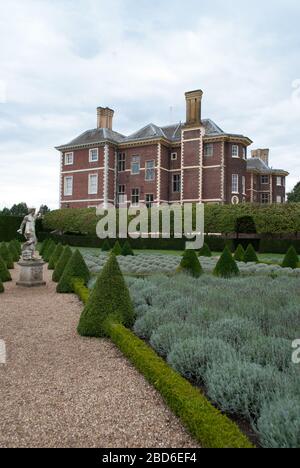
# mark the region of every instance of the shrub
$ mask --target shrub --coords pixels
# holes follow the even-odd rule
[[[83,336],[100,337],[106,336],[104,326],[105,322],[108,318],[126,326],[132,326],[134,319],[134,311],[129,292],[120,269],[115,255],[112,253],[97,280],[95,286],[83,311],[78,326],[78,333]]]
[[[250,339],[245,341],[244,345],[240,348],[241,355],[245,357],[248,360],[264,366],[270,364],[279,369],[277,370],[284,371],[290,367],[291,361],[291,343],[289,340],[282,338],[278,338],[267,336],[259,336],[252,340]]]
[[[239,270],[237,265],[234,259],[233,258],[231,253],[227,247],[226,246],[213,272],[214,275],[218,277],[229,278],[240,275],[239,274]]]
[[[239,217],[236,219],[235,228],[235,232],[240,233],[244,233],[249,234],[251,233],[256,234],[257,232],[256,226],[254,220],[252,216],[241,216],[243,217]]]
[[[122,248],[121,255],[124,256],[134,256],[134,253],[128,240],[126,240]]]
[[[236,358],[235,350],[228,344],[220,340],[213,338],[198,337],[196,338],[190,338],[180,342],[174,346],[168,356],[168,363],[183,376],[189,379],[195,380],[199,384],[203,383],[204,376],[207,369],[210,364],[215,363],[222,366],[227,360],[231,361]]]
[[[111,249],[110,245],[108,240],[106,239],[103,244],[101,250],[104,252],[110,251]]]
[[[0,279],[0,293],[4,293],[4,288],[1,278]]]
[[[55,249],[49,260],[48,269],[50,270],[54,270],[57,263],[63,251],[63,247],[62,244],[57,244]]]
[[[59,282],[57,286],[57,293],[70,293],[74,291],[73,286],[73,278],[79,278],[83,280],[86,285],[90,278],[90,274],[85,262],[79,250],[75,250],[68,262],[64,270]]]
[[[149,310],[141,317],[137,320],[134,325],[134,332],[141,338],[149,340],[152,334],[160,325],[168,323],[175,320],[173,319],[177,316],[175,312],[169,309],[161,309],[157,307],[149,307]]]
[[[21,245],[19,241],[17,239],[13,239],[13,241],[12,241],[14,245],[16,250],[19,254],[19,256],[21,255],[22,251]]]
[[[193,277],[198,278],[202,275],[203,271],[201,265],[197,256],[194,250],[188,249],[184,252],[180,265],[178,269],[178,271],[182,271],[188,273],[193,276]]]
[[[45,240],[44,240],[40,247],[39,252],[42,257],[47,247],[50,242],[50,239],[48,238]]]
[[[212,257],[212,254],[210,249],[207,243],[204,243],[203,247],[199,250],[199,256],[208,257]]]
[[[51,239],[44,251],[43,256],[43,260],[47,263],[48,263],[51,257],[55,250],[56,246],[55,242],[52,240]]]
[[[18,229],[19,229],[23,218],[18,216],[10,216],[0,215],[0,241],[8,242],[16,238],[17,234],[16,234]]]
[[[245,252],[243,246],[240,244],[239,244],[235,252],[234,257],[235,261],[240,262],[244,262],[245,254]]]
[[[292,245],[287,252],[284,258],[282,265],[283,268],[289,268],[296,269],[299,265],[299,258],[295,249]]]
[[[55,282],[59,282],[59,281],[68,262],[72,255],[72,251],[70,247],[66,246],[63,251],[57,263],[52,276],[52,280]]]
[[[13,259],[4,241],[0,245],[0,255],[6,264],[7,268],[9,269],[13,269],[14,267]]]
[[[2,258],[0,255],[0,280],[3,282],[7,282],[12,280],[11,275],[6,265],[6,263]]]
[[[116,241],[112,250],[112,253],[116,256],[120,256],[122,253],[122,249],[120,244],[119,241]]]
[[[184,323],[173,322],[169,322],[169,323],[162,325],[156,330],[152,333],[150,341],[151,346],[155,349],[157,353],[164,357],[168,355],[175,344],[190,337],[200,335],[200,330],[192,324]]]
[[[252,244],[249,244],[245,252],[244,257],[244,262],[247,263],[253,262],[258,263],[258,258]]]
[[[19,252],[17,250],[15,245],[13,241],[10,241],[8,245],[8,249],[13,259],[13,261],[17,262],[20,258]]]
[[[257,423],[257,429],[259,433],[261,442],[264,448],[299,448],[300,434],[300,403],[299,399],[294,398],[279,398],[271,402],[264,404],[262,408],[260,417]]]
[[[208,329],[208,333],[210,337],[219,339],[223,340],[231,345],[235,348],[238,349],[247,342],[254,339],[261,334],[260,330],[255,324],[255,323],[247,319],[237,317],[233,318],[225,318],[212,323]]]
[[[245,416],[251,419],[259,416],[260,410],[264,402],[269,401],[277,396],[282,391],[284,382],[280,373],[273,367],[269,366],[263,367],[257,364],[236,360],[231,362],[224,362],[221,366],[217,363],[213,363],[206,373],[205,380],[208,396],[226,412]]]

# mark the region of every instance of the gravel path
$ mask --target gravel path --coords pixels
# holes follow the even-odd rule
[[[19,288],[14,284],[19,270],[14,270],[12,283],[6,283],[6,293],[0,295],[0,338],[5,340],[7,349],[7,365],[0,365],[0,447],[133,447],[165,447],[198,447],[186,432],[177,419],[164,404],[160,396],[126,360],[109,340],[83,339],[75,333],[82,306],[74,295],[60,295],[55,293],[55,285],[51,282],[49,272],[45,270],[46,287],[35,289]]]

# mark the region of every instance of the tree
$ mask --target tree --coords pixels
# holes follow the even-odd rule
[[[77,330],[81,336],[96,337],[101,337],[105,336],[105,321],[110,319],[127,327],[132,326],[134,321],[134,308],[131,300],[129,291],[120,269],[115,255],[111,254],[101,273],[98,277],[95,285],[89,297],[89,299],[81,315]]]
[[[11,215],[14,216],[26,216],[28,213],[28,208],[26,203],[22,202],[23,203],[15,204],[14,204],[10,210]]]
[[[296,202],[300,202],[300,182],[298,182],[290,193],[289,192],[287,196],[288,198],[288,202],[291,203]]]
[[[11,214],[11,213],[10,209],[9,209],[5,207],[5,209],[4,207],[0,214],[3,216],[10,216]]]

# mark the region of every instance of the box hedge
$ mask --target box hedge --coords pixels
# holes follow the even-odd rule
[[[187,273],[196,278],[198,278],[203,274],[203,270],[198,258],[194,250],[187,249],[184,253],[178,269],[179,272],[183,272]]]
[[[239,269],[231,253],[227,247],[226,246],[219,260],[218,261],[213,273],[215,276],[225,278],[229,278],[240,275],[239,274]]]
[[[70,247],[66,246],[61,254],[61,255],[57,263],[52,276],[52,280],[55,282],[59,282],[59,281],[68,262],[72,255],[72,251]]]
[[[2,258],[0,255],[0,278],[2,282],[7,282],[12,280],[11,275],[7,267],[6,263]]]
[[[68,262],[64,270],[59,282],[57,286],[57,293],[69,293],[74,292],[73,285],[73,278],[81,278],[86,286],[90,278],[90,273],[88,268],[79,250],[75,250]]]
[[[6,243],[4,242],[3,241],[0,245],[0,255],[6,264],[7,268],[9,269],[13,269],[14,267],[14,263],[13,258],[7,247]]]

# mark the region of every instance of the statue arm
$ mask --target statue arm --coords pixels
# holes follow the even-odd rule
[[[23,233],[23,231],[27,221],[27,217],[24,217],[23,221],[22,222],[18,231],[16,232]]]

